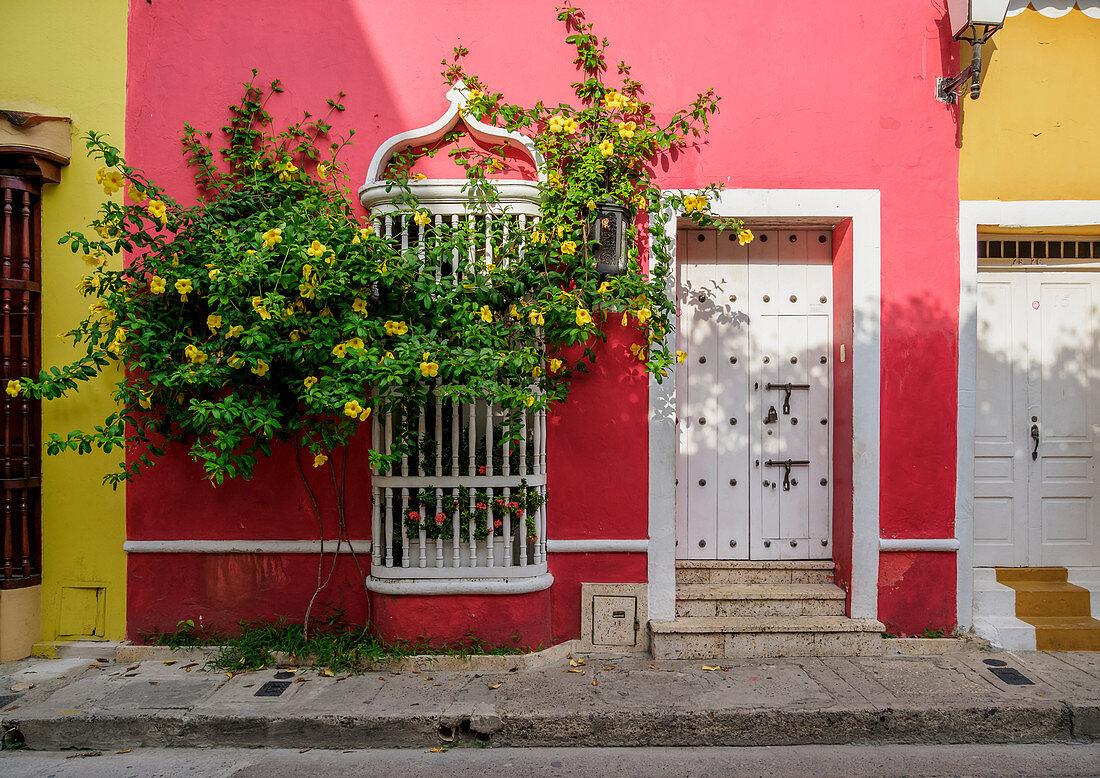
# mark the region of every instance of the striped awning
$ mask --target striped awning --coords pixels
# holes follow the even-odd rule
[[[1011,0],[1007,13],[1009,17],[1018,15],[1029,7],[1037,11],[1044,16],[1050,18],[1058,18],[1066,15],[1075,7],[1087,16],[1094,19],[1100,19],[1100,0]]]

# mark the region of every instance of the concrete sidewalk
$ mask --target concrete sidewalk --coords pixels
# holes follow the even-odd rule
[[[640,657],[579,656],[536,669],[474,672],[377,672],[365,675],[327,677],[317,669],[267,670],[228,677],[185,659],[118,663],[106,655],[23,661],[0,666],[0,716],[8,742],[23,740],[33,749],[121,749],[152,746],[325,748],[430,747],[488,744],[513,746],[764,745],[875,743],[1008,743],[1100,739],[1100,653],[991,652],[970,649],[938,656],[653,662]],[[992,671],[1014,670],[1033,683],[1013,685]],[[256,696],[262,690],[280,692],[275,696]]]

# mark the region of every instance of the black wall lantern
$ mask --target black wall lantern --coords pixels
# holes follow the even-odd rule
[[[599,202],[596,208],[591,240],[593,244],[597,272],[608,275],[620,275],[626,272],[627,254],[626,246],[627,222],[627,209],[619,204],[608,202]]]
[[[974,100],[978,99],[980,91],[981,62],[981,45],[989,40],[993,33],[1002,28],[1010,0],[947,0],[948,20],[954,40],[969,42],[972,47],[972,60],[970,65],[956,76],[937,79],[936,100],[947,103],[957,103],[959,98],[959,90],[965,88],[967,81],[970,81],[970,97]]]

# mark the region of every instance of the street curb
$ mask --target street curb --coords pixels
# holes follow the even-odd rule
[[[931,708],[838,708],[818,710],[749,709],[723,711],[631,712],[591,713],[580,712],[501,714],[484,705],[461,714],[400,716],[339,715],[332,714],[283,717],[172,712],[136,713],[132,716],[72,715],[10,720],[4,726],[18,728],[29,748],[42,750],[153,747],[193,747],[376,748],[481,745],[521,747],[554,746],[770,746],[833,744],[981,744],[1032,743],[1088,739],[1100,736],[1100,705],[1071,705],[1053,702],[1040,704]]]
[[[475,655],[417,655],[376,662],[365,666],[362,672],[487,672],[534,670],[558,663],[574,652],[580,652],[582,640],[570,640],[539,651],[525,654]],[[145,646],[121,644],[115,648],[115,662],[129,664],[145,661],[182,661],[205,662],[211,659],[218,649],[214,647],[190,649],[175,649],[165,646]],[[293,655],[275,652],[276,666],[299,667],[311,667],[317,665],[314,657]]]

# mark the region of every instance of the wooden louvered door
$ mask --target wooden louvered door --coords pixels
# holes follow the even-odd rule
[[[21,178],[0,176],[0,347],[0,389],[6,388],[10,380],[37,375],[40,367],[40,191],[38,185]],[[3,486],[3,503],[0,507],[0,538],[2,545],[0,588],[12,588],[40,583],[41,570],[40,519],[40,403],[19,395],[13,398],[5,392],[3,398],[3,448],[0,454],[0,476]]]

